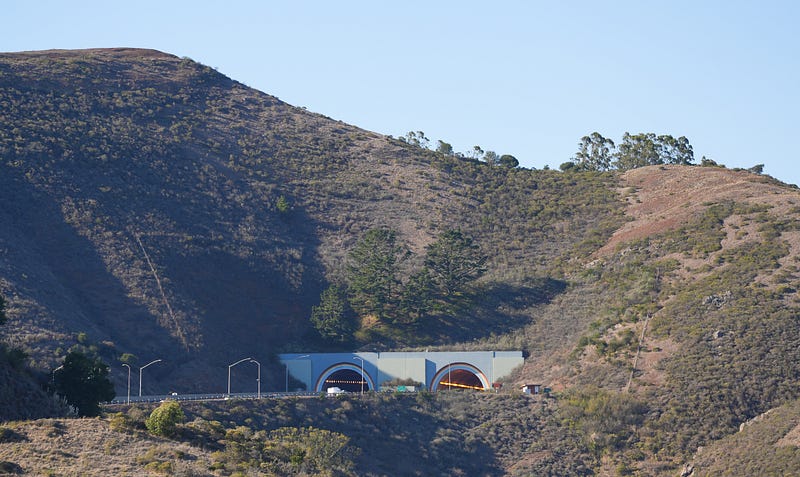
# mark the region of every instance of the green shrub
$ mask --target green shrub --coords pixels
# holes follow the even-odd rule
[[[113,430],[119,432],[128,432],[132,430],[135,426],[132,420],[124,413],[119,412],[112,415],[109,421],[109,427]]]
[[[153,411],[149,417],[145,422],[145,424],[149,432],[155,435],[167,437],[174,437],[177,433],[177,425],[185,419],[185,415],[178,402],[174,401],[166,401]]]

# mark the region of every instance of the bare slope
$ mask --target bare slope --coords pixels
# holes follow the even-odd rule
[[[774,207],[773,212],[780,215],[788,215],[795,205],[797,193],[776,181],[745,171],[736,171],[715,167],[653,166],[627,171],[622,177],[621,193],[625,195],[628,203],[626,214],[631,220],[613,234],[611,240],[598,251],[598,255],[608,254],[622,244],[680,228],[710,204],[731,201],[769,205]]]

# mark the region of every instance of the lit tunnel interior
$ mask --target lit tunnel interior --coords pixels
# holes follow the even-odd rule
[[[473,365],[465,362],[451,363],[439,369],[435,375],[431,385],[431,390],[436,391],[479,391],[488,389],[490,385],[488,380],[485,375],[480,369]]]
[[[447,391],[452,390],[457,391],[484,390],[484,387],[479,377],[474,373],[465,369],[454,369],[441,374],[436,387],[440,391]]]
[[[322,386],[322,390],[327,390],[328,388],[337,387],[346,392],[359,392],[363,389],[365,392],[370,390],[369,382],[363,378],[359,371],[356,371],[352,369],[340,369],[329,375],[325,380]]]

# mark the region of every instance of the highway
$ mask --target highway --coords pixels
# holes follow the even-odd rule
[[[130,396],[130,403],[148,403],[159,402],[167,400],[186,401],[204,401],[215,400],[238,399],[259,399],[258,393],[214,393],[212,394],[175,394],[136,396]],[[261,399],[272,398],[305,397],[317,396],[321,393],[303,392],[261,392]],[[119,396],[103,405],[120,405],[129,403],[126,396],[119,397]]]

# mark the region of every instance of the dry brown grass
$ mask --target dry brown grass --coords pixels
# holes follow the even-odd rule
[[[745,171],[734,171],[729,169],[671,165],[667,166],[649,166],[628,171],[622,176],[621,193],[632,188],[637,192],[626,197],[628,204],[626,215],[632,219],[614,233],[608,243],[597,252],[598,256],[606,255],[614,251],[620,244],[640,239],[678,228],[706,207],[708,203],[718,203],[729,201],[773,205],[775,214],[782,214],[800,201],[800,191],[787,188],[771,181],[767,178]]]
[[[634,389],[641,385],[650,386],[663,386],[666,382],[666,375],[664,370],[659,366],[662,360],[674,354],[680,348],[675,342],[669,339],[651,339],[645,335],[644,345],[637,364],[637,373],[634,383]]]
[[[800,424],[799,424],[787,433],[784,437],[777,441],[776,446],[783,446],[787,447],[791,446],[796,447],[800,447]]]
[[[108,419],[43,419],[34,421],[16,422],[3,424],[23,438],[13,442],[0,444],[0,461],[12,462],[20,466],[27,475],[46,476],[120,476],[166,475],[166,470],[156,470],[157,465],[163,469],[170,468],[170,475],[213,475],[207,470],[211,461],[209,455],[198,449],[185,444],[153,437],[143,432],[127,433],[111,430]]]

